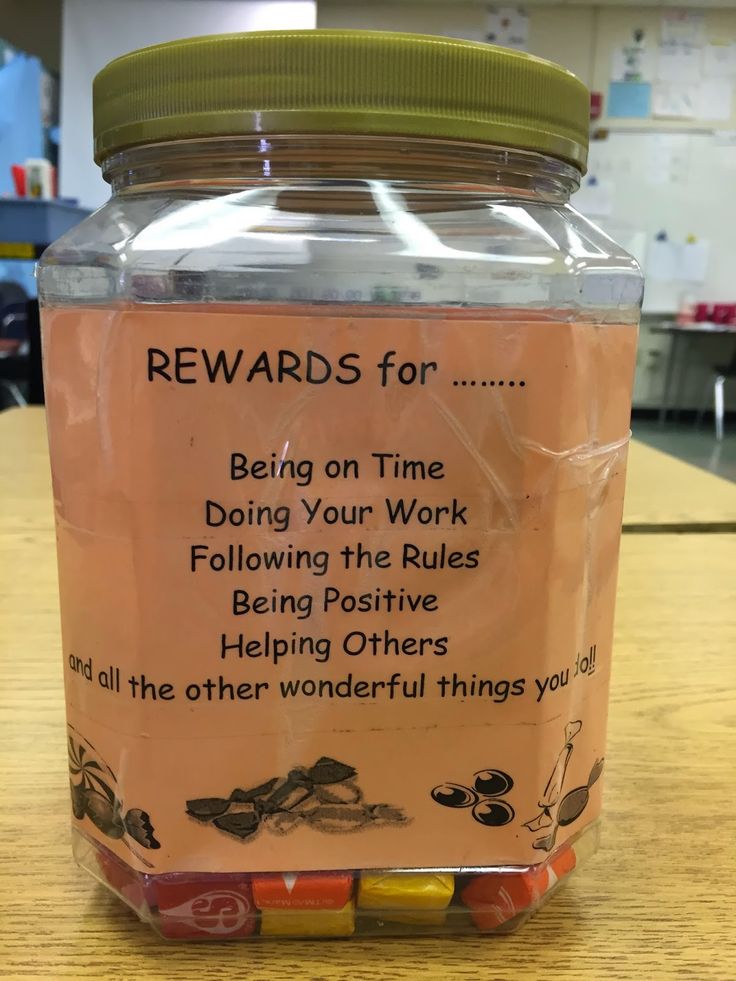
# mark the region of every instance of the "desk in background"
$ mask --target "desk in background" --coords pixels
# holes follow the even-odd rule
[[[736,958],[736,790],[736,666],[736,534],[631,534],[623,537],[601,852],[519,933],[510,937],[413,938],[409,940],[291,941],[193,945],[164,942],[72,864],[69,845],[69,810],[53,520],[43,413],[37,408],[0,413],[0,587],[0,693],[3,733],[0,743],[0,870],[0,975],[9,979],[128,981],[248,978],[252,981],[410,981],[682,981],[733,981]],[[654,456],[634,450],[631,457],[631,485],[641,500],[661,494]],[[704,472],[701,492],[721,485]]]
[[[693,342],[704,337],[721,336],[731,336],[736,339],[736,326],[729,326],[706,323],[695,323],[685,326],[681,326],[673,322],[663,322],[649,327],[654,334],[667,334],[671,336],[671,342],[667,356],[663,396],[658,416],[660,424],[664,423],[671,408],[677,409],[680,405],[688,367],[688,355]]]

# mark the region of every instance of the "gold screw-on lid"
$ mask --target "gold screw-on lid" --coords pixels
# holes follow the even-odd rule
[[[589,91],[573,74],[550,62],[523,53],[476,42],[434,36],[370,31],[309,30],[259,32],[198,37],[144,48],[113,60],[94,80],[95,159],[98,163],[111,153],[137,145],[191,138],[264,134],[326,134],[406,136],[470,141],[545,152],[584,168],[588,154]]]

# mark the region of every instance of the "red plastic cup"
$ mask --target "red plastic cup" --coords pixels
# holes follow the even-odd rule
[[[25,168],[23,165],[13,164],[11,167],[11,171],[14,184],[15,193],[17,197],[26,197],[26,177]]]
[[[715,305],[713,309],[713,314],[712,318],[714,323],[724,325],[734,322],[736,318],[736,305],[732,304],[725,304],[721,303]]]

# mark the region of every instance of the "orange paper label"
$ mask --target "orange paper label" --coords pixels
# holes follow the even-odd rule
[[[634,327],[440,313],[411,317],[278,310],[256,313],[237,308],[47,309],[44,326],[45,366],[58,533],[62,623],[75,818],[81,829],[146,871],[266,872],[355,868],[447,868],[535,863],[597,816],[600,805],[614,596],[635,343]]]

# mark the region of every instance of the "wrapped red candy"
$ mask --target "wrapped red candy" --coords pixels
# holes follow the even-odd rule
[[[247,877],[230,875],[159,876],[155,884],[155,901],[158,908],[157,926],[165,937],[181,939],[225,939],[249,936],[256,929],[256,916],[250,881]]]
[[[575,852],[572,846],[566,845],[543,867],[516,873],[489,873],[477,876],[462,890],[461,901],[469,908],[473,921],[478,929],[485,931],[494,930],[523,913],[531,910],[538,905],[543,896],[575,868],[576,862]]]
[[[349,901],[352,893],[353,877],[350,873],[285,873],[252,876],[253,897],[256,907],[261,910],[272,909],[342,909]]]
[[[104,881],[130,906],[137,911],[143,911],[146,907],[145,877],[136,872],[132,868],[103,846],[98,846],[96,855],[99,872]]]

